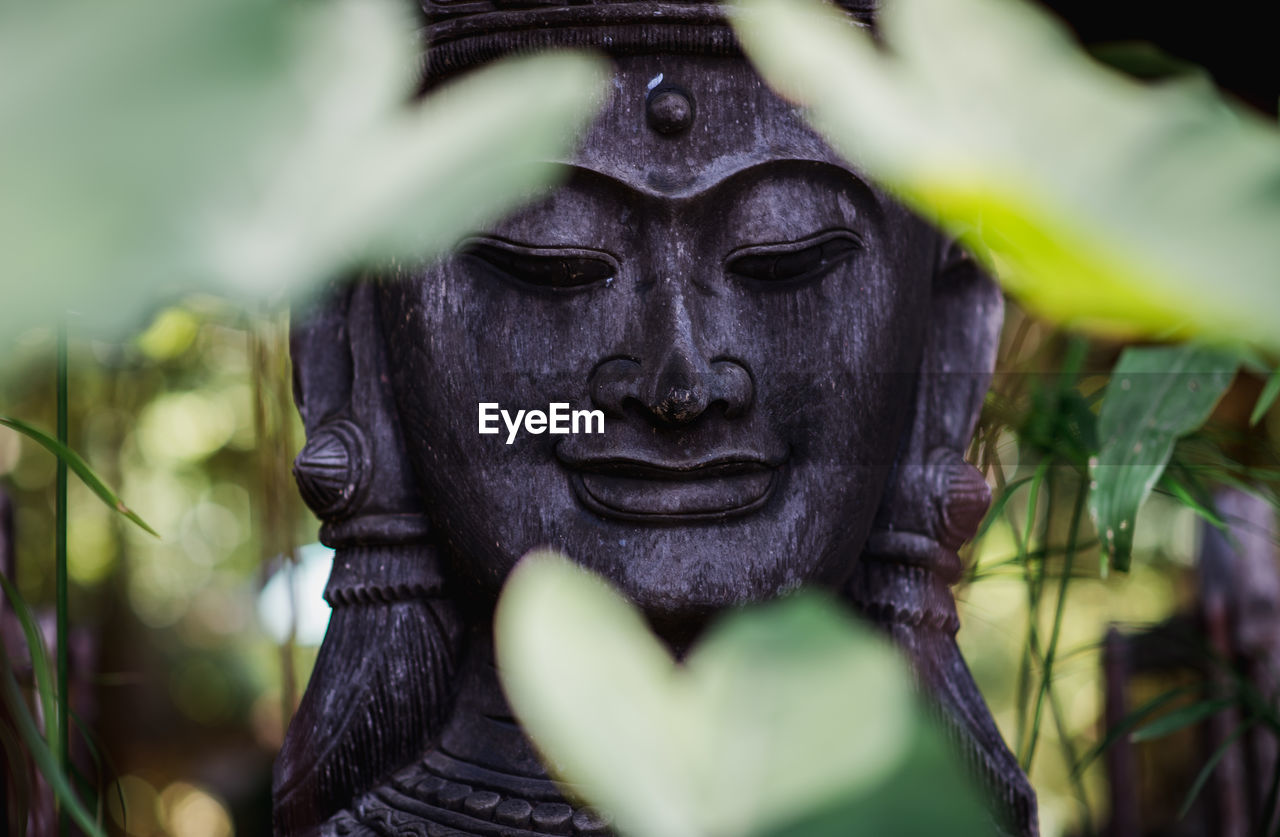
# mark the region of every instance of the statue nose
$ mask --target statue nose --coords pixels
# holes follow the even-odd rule
[[[747,368],[735,360],[720,358],[709,362],[674,349],[660,361],[646,368],[646,364],[636,359],[615,357],[600,364],[593,373],[591,384],[592,399],[596,406],[617,417],[623,416],[629,404],[656,424],[667,426],[689,425],[715,405],[723,406],[725,418],[735,418],[745,413],[754,399],[754,386]]]
[[[645,313],[647,327],[640,341],[641,352],[637,355],[613,358],[599,365],[593,373],[592,398],[600,408],[621,418],[629,402],[652,423],[661,426],[682,426],[691,424],[715,405],[722,405],[726,418],[733,418],[746,412],[754,397],[752,377],[744,365],[723,355],[713,355],[706,352],[705,319],[711,313],[704,308],[689,305],[689,289],[685,283],[669,278],[657,283],[654,301]]]
[[[690,422],[706,410],[707,402],[702,389],[674,388],[657,404],[652,409],[653,413],[660,419],[671,424],[681,424]]]
[[[687,424],[693,421],[706,410],[710,402],[710,377],[712,373],[708,363],[683,347],[673,347],[660,364],[652,380],[646,406],[655,418],[667,424]]]

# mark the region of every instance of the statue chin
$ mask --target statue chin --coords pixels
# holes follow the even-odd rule
[[[522,554],[554,546],[624,590],[676,647],[683,646],[717,610],[817,584],[840,594],[902,644],[1015,834],[1035,834],[1034,795],[1001,741],[954,645],[956,552],[986,508],[985,483],[962,459],[991,371],[1001,315],[999,292],[929,226],[874,188],[732,53],[713,4],[682,4],[674,18],[631,0],[603,15],[590,3],[572,37],[616,48],[612,97],[564,167],[564,179],[529,205],[463,241],[453,256],[341,290],[294,333],[295,375],[309,444],[298,459],[299,485],[339,554],[327,592],[335,618],[276,770],[276,820],[279,833],[307,832],[326,820],[331,833],[403,833],[427,824],[457,834],[604,833],[605,827],[562,802],[507,708],[493,672],[488,617],[502,583]],[[484,18],[503,28],[481,47],[464,39],[441,42],[433,60],[461,62],[525,43],[521,22],[554,13],[538,6]],[[558,432],[554,407],[601,417],[602,432]],[[454,23],[471,12],[426,1],[429,19]],[[484,405],[500,405],[502,432],[484,432]],[[664,51],[632,42],[646,32]],[[865,17],[864,4],[850,0],[843,7]]]

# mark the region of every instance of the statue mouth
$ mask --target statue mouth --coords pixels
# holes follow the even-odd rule
[[[586,508],[605,517],[654,523],[666,522],[675,523],[719,520],[751,513],[766,504],[778,484],[781,462],[770,462],[752,454],[731,454],[691,462],[660,462],[624,457],[570,460],[562,455],[560,459],[569,470],[572,484],[579,500]]]

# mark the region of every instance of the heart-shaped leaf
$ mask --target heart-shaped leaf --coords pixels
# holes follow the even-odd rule
[[[555,773],[569,785],[570,792],[611,813],[622,833],[639,837],[708,837],[712,835],[787,835],[982,834],[991,831],[969,788],[917,705],[910,676],[895,652],[824,597],[811,594],[725,616],[678,664],[648,628],[641,614],[598,578],[552,553],[533,553],[515,569],[500,600],[495,625],[499,670],[512,706]]]

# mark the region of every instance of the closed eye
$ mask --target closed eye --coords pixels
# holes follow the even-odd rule
[[[802,283],[822,277],[835,267],[863,249],[862,239],[850,229],[827,230],[792,242],[746,246],[735,250],[726,258],[725,267],[728,273],[748,281],[774,285],[786,285]]]
[[[475,258],[505,277],[525,285],[554,290],[572,290],[607,280],[617,275],[618,267],[613,257],[605,252],[579,248],[530,246],[492,237],[473,237],[462,242],[459,249],[463,255]]]

